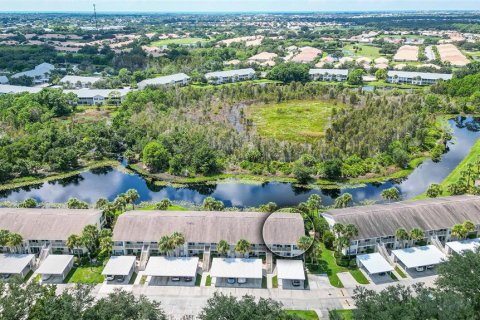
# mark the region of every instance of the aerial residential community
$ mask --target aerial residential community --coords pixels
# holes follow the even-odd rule
[[[359,0],[346,9],[344,2],[300,1],[294,5],[287,0],[243,1],[208,0],[166,1],[161,8],[156,0],[118,2],[113,9],[110,1],[66,3],[55,0],[17,2],[5,0],[0,9],[0,319],[100,319],[300,320],[321,319],[344,320],[480,319],[480,35],[480,5],[471,1],[424,3],[406,0],[400,4]]]

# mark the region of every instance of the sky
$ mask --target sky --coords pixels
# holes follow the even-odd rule
[[[97,6],[97,12],[219,12],[256,12],[327,11],[379,11],[420,10],[480,10],[480,0],[0,0],[0,12],[18,11],[39,12],[90,12],[94,2]]]

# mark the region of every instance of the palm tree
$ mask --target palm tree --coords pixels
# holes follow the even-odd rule
[[[348,207],[348,206],[352,200],[353,199],[351,194],[347,193],[344,193],[336,199],[335,200],[334,207],[337,208],[343,208]]]
[[[66,244],[70,251],[73,251],[74,249],[78,249],[77,250],[78,259],[80,259],[80,250],[78,250],[79,248],[82,244],[81,239],[82,238],[77,235],[73,234],[68,237]]]
[[[169,256],[170,252],[175,248],[172,244],[172,240],[170,236],[166,235],[161,237],[158,243],[159,250],[160,252]]]
[[[297,245],[298,249],[302,251],[303,253],[307,251],[309,249],[313,242],[313,238],[303,235],[297,241]]]
[[[456,238],[458,239],[462,239],[466,237],[467,233],[467,232],[463,225],[461,224],[457,224],[452,227],[451,235]]]
[[[339,223],[335,223],[333,227],[333,230],[336,235],[339,236],[344,233],[345,230],[345,226],[343,224]]]
[[[107,257],[111,255],[113,247],[113,242],[111,237],[109,236],[105,236],[107,237],[102,237],[100,240],[100,255],[104,257]]]
[[[413,228],[410,232],[410,239],[414,241],[418,241],[424,239],[425,237],[424,231],[418,228]]]
[[[7,245],[11,250],[13,247],[15,253],[17,252],[18,246],[20,246],[23,242],[23,238],[20,234],[16,233],[10,233],[8,237],[7,244]]]
[[[472,222],[468,220],[466,220],[463,224],[463,226],[466,232],[469,233],[474,232],[476,228],[475,224]]]
[[[172,202],[168,199],[164,199],[157,203],[156,202],[155,208],[158,210],[167,210],[172,204]]]
[[[340,236],[335,239],[334,244],[336,248],[336,251],[340,253],[344,250],[343,249],[347,247],[349,243],[349,240],[344,236]]]
[[[321,257],[322,251],[321,246],[319,242],[315,241],[308,252],[309,258],[310,256],[310,261],[313,265],[314,261],[316,265]]]
[[[396,236],[397,240],[401,241],[403,247],[405,246],[405,242],[407,239],[408,241],[410,237],[408,232],[404,229],[402,228],[398,228],[395,233],[395,238]]]
[[[391,201],[398,201],[400,198],[400,194],[399,190],[395,187],[391,187],[393,188],[386,189],[381,192],[381,197],[386,200]]]
[[[351,224],[347,224],[345,227],[344,234],[349,240],[354,237],[358,235],[358,229],[355,225]]]
[[[244,239],[240,239],[237,243],[235,247],[235,252],[236,252],[242,255],[245,255],[250,252],[251,248],[251,244],[246,240]]]
[[[126,193],[126,198],[128,202],[132,204],[132,208],[134,211],[135,207],[135,201],[137,201],[140,197],[138,191],[135,189],[128,189]]]
[[[178,256],[179,254],[179,247],[183,246],[185,243],[185,237],[182,233],[176,232],[175,232],[169,237],[171,238],[172,246],[174,247],[175,251],[175,255]]]
[[[115,198],[113,204],[114,202],[114,204],[118,211],[119,210],[125,211],[126,205],[127,205],[127,201],[125,197],[125,196],[120,195]]]
[[[112,226],[115,219],[117,210],[118,210],[117,206],[113,203],[109,203],[103,208],[103,212],[105,216],[106,222],[106,223],[108,226]]]
[[[3,246],[1,247],[7,246],[9,236],[10,232],[8,230],[0,229],[0,246]]]
[[[217,252],[221,255],[226,255],[228,254],[230,250],[230,246],[228,242],[225,240],[220,240],[217,245]]]
[[[318,210],[320,209],[322,200],[320,196],[317,194],[313,194],[308,198],[307,202],[307,206],[311,213],[316,214],[314,215],[318,214]]]

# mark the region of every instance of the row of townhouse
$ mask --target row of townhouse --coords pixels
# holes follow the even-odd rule
[[[269,248],[273,248],[273,252],[280,253],[284,256],[296,256],[302,253],[297,247],[297,241],[304,233],[304,225],[303,220],[283,219],[277,219],[274,230],[267,230],[267,234],[277,230],[279,223],[283,232],[279,233],[273,232],[274,236],[264,241],[262,229],[269,213],[249,212],[220,212],[184,211],[176,212],[154,211],[147,212],[143,211],[130,211],[119,216],[113,231],[113,255],[139,255],[146,250],[152,255],[159,255],[158,240],[163,236],[170,235],[174,232],[179,232],[183,234],[186,240],[184,245],[177,249],[177,254],[183,256],[200,255],[206,252],[216,252],[218,243],[222,240],[228,241],[230,248],[229,256],[235,256],[235,246],[239,240],[243,239],[248,241],[251,245],[251,256],[265,256]]]
[[[119,89],[92,89],[84,88],[82,89],[64,90],[64,93],[72,93],[78,98],[77,105],[85,105],[92,106],[109,104],[110,105],[117,105],[123,102],[128,94],[131,90],[129,88]]]
[[[446,81],[452,79],[452,74],[433,73],[419,72],[394,71],[393,71],[388,71],[386,81],[390,83],[399,84],[427,85],[431,85],[441,80]]]
[[[345,225],[352,224],[358,227],[358,235],[352,238],[349,246],[344,250],[344,254],[353,255],[376,251],[378,245],[383,247],[390,251],[416,245],[411,241],[405,241],[396,238],[396,231],[402,228],[408,232],[414,228],[418,228],[424,231],[425,237],[422,242],[430,244],[437,240],[443,244],[454,239],[451,234],[452,228],[455,224],[461,224],[466,221],[471,221],[475,224],[476,228],[472,235],[477,235],[480,228],[480,196],[456,196],[378,205],[362,206],[331,210],[321,214],[327,221],[331,228],[337,223]]]
[[[189,76],[183,73],[180,73],[176,74],[148,79],[142,81],[138,83],[138,89],[142,90],[148,87],[171,86],[184,86],[189,84],[190,78]]]
[[[240,69],[223,71],[219,71],[207,73],[205,75],[206,80],[211,84],[220,84],[236,82],[256,79],[256,73],[254,69],[250,68]]]
[[[340,82],[347,81],[348,77],[349,70],[345,69],[311,69],[310,68],[309,73],[311,80],[316,81],[333,81]]]
[[[27,77],[32,78],[33,82],[33,84],[42,84],[47,83],[50,81],[50,77],[53,70],[55,70],[55,69],[54,65],[48,63],[44,63],[37,65],[34,69],[22,72],[12,75],[12,78],[17,79],[15,78]]]
[[[130,211],[119,216],[113,231],[113,255],[135,255],[140,256],[145,250],[150,255],[159,255],[158,241],[164,236],[168,236],[175,232],[181,232],[185,237],[185,244],[175,252],[181,256],[201,255],[206,252],[216,252],[219,240],[226,240],[230,245],[229,256],[235,256],[235,246],[239,240],[243,239],[248,241],[251,245],[250,256],[265,256],[268,251],[262,235],[262,228],[269,213],[247,212],[211,212],[189,211],[185,212],[153,211]],[[0,208],[0,230],[6,230],[20,234],[24,240],[18,251],[24,253],[39,254],[45,247],[50,247],[53,253],[62,254],[70,253],[66,243],[69,236],[73,234],[79,235],[85,226],[93,224],[100,228],[104,226],[104,218],[101,211],[97,210],[63,209],[34,209]],[[296,256],[302,253],[297,247],[297,241],[304,233],[303,219],[280,219],[273,230],[284,230],[268,239],[268,246],[279,252],[284,256]],[[0,247],[0,253],[9,251],[7,247]]]
[[[17,248],[17,252],[34,254],[38,254],[45,248],[50,247],[53,253],[64,254],[69,253],[67,242],[68,237],[73,234],[80,235],[83,229],[86,225],[94,225],[101,229],[104,224],[104,217],[101,210],[79,209],[30,209],[8,208],[0,208],[0,230],[5,230],[20,234],[23,239],[23,243]],[[0,247],[0,252],[9,252],[8,247]],[[83,253],[85,249],[78,249]]]
[[[393,71],[388,71],[386,82],[396,84],[430,85],[434,84],[439,81],[442,80],[446,81],[452,79],[452,74],[431,73],[421,72]],[[340,82],[347,81],[349,72],[349,70],[343,69],[310,69],[309,71],[310,79],[314,81],[329,81]]]

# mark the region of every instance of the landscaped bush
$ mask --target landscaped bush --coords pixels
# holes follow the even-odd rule
[[[332,250],[333,250],[333,245],[335,238],[335,237],[332,232],[327,230],[328,231],[325,231],[323,236],[322,239],[324,244],[327,249]]]

